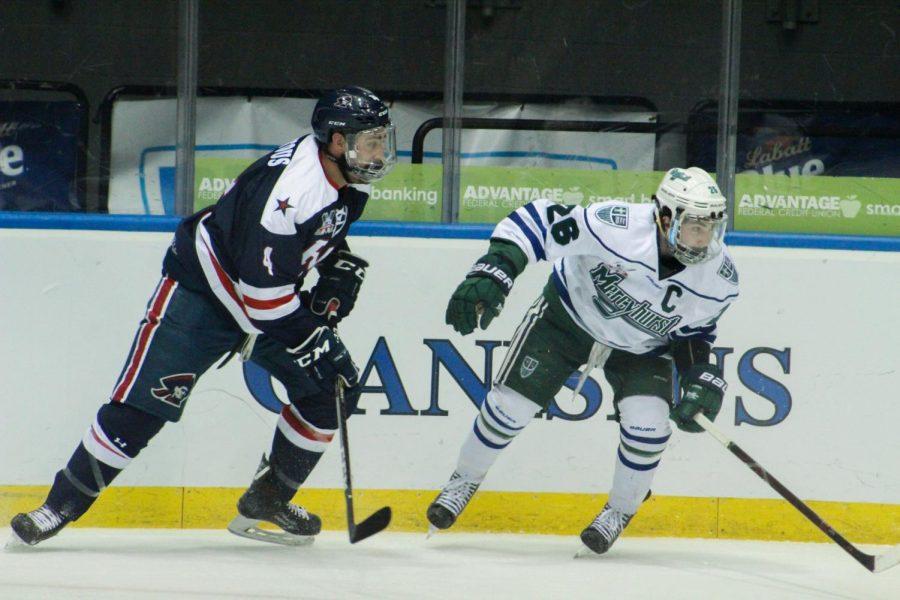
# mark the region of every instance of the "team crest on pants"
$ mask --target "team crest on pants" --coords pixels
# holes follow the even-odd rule
[[[527,378],[532,375],[535,370],[539,365],[539,361],[529,356],[525,356],[520,366],[519,373],[521,378],[523,379]]]
[[[188,373],[186,374],[176,374],[160,378],[160,388],[151,388],[151,393],[155,398],[179,408],[181,407],[186,400],[196,380],[196,375]]]

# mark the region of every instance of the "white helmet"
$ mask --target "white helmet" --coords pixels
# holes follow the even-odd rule
[[[726,201],[714,180],[706,171],[695,166],[685,169],[673,168],[668,171],[660,184],[655,196],[657,207],[656,217],[661,229],[660,214],[668,214],[671,218],[671,223],[665,237],[676,259],[686,265],[702,263],[717,256],[722,250],[725,227]]]

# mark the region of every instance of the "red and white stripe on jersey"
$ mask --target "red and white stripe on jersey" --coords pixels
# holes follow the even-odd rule
[[[247,315],[251,318],[257,320],[272,320],[280,318],[289,314],[301,307],[300,302],[292,284],[281,286],[262,288],[252,286],[243,281],[238,281],[238,289]]]
[[[203,223],[206,217],[198,224],[195,246],[199,262],[212,291],[229,312],[244,332],[254,334],[263,333],[250,320],[274,320],[290,314],[300,308],[301,304],[292,284],[265,288],[252,286],[242,281],[236,282],[230,278],[216,257],[209,234]]]
[[[127,397],[134,383],[146,357],[147,351],[161,320],[178,284],[175,280],[168,277],[162,277],[150,301],[144,320],[136,336],[131,354],[126,362],[126,367],[117,382],[110,400],[121,402]]]
[[[324,452],[328,444],[332,440],[335,430],[327,430],[316,427],[305,420],[294,406],[290,405],[284,407],[278,420],[277,427],[286,438],[294,445],[305,450],[318,453]]]
[[[86,432],[82,441],[87,451],[101,462],[117,469],[123,469],[128,466],[132,459],[119,449],[107,436],[96,418]]]
[[[244,332],[254,334],[262,334],[250,321],[235,285],[223,268],[215,255],[209,234],[203,223],[209,216],[205,216],[198,224],[195,237],[195,248],[199,262],[209,285],[214,294],[229,312]]]

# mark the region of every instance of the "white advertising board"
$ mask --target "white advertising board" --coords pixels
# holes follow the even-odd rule
[[[241,170],[254,159],[291,139],[311,133],[310,118],[316,100],[293,98],[200,97],[197,102],[197,123],[195,157],[197,161],[197,202],[213,202]],[[113,109],[108,209],[110,213],[141,214],[173,214],[175,170],[176,99],[118,100]],[[462,165],[497,165],[530,167],[652,171],[654,167],[655,135],[651,133],[593,133],[493,130],[464,130],[461,152]],[[464,116],[488,118],[575,120],[609,120],[648,123],[655,121],[656,113],[614,111],[581,102],[554,105],[478,103],[464,106]],[[418,127],[426,120],[442,116],[442,106],[436,102],[393,102],[390,113],[397,128],[398,153],[401,161],[410,161],[413,137]],[[436,130],[424,138],[425,162],[440,162],[442,143],[441,130]]]
[[[854,502],[900,503],[900,442],[896,432],[900,321],[896,312],[900,293],[900,256],[893,253],[737,248],[732,249],[741,276],[742,296],[722,321],[717,343],[730,385],[718,425],[805,498]],[[115,232],[0,230],[1,321],[5,332],[0,357],[2,419],[0,485],[47,485],[72,451],[114,383],[157,278],[170,234]],[[477,410],[459,382],[484,382],[485,352],[493,345],[493,367],[499,366],[504,350],[498,343],[509,339],[523,312],[544,286],[548,266],[532,267],[518,279],[505,310],[489,329],[463,339],[443,324],[445,303],[456,284],[485,246],[484,241],[354,237],[349,243],[372,263],[357,308],[342,326],[342,335],[360,367],[370,371],[364,385],[391,391],[369,390],[360,401],[365,412],[350,421],[356,486],[389,489],[435,489],[447,478]],[[182,422],[168,425],[115,483],[125,485],[244,487],[270,441],[276,416],[254,400],[237,359],[220,369],[208,372],[193,391]],[[603,400],[587,420],[536,419],[499,459],[483,488],[495,490],[605,492],[610,483],[618,434],[605,416],[611,411],[610,390],[598,371]],[[708,436],[674,433],[653,487],[657,494],[708,497],[771,497],[775,494]],[[330,448],[307,486],[334,488],[341,487],[338,448]],[[574,416],[592,404],[583,398],[571,404],[566,388],[557,397],[559,410]]]

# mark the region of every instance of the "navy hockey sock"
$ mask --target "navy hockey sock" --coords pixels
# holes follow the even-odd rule
[[[89,509],[98,496],[163,427],[165,420],[145,412],[120,403],[110,403],[103,405],[64,469],[57,473],[46,503],[72,520],[76,520]]]
[[[302,417],[294,406],[286,406],[282,411],[274,436],[269,461],[278,483],[278,494],[281,500],[289,501],[313,470],[333,436],[334,430],[317,427]]]

